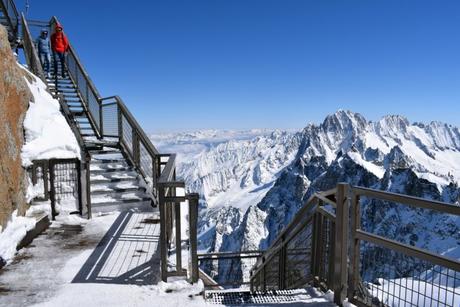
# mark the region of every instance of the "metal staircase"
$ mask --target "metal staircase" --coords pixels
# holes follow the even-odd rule
[[[66,78],[61,78],[62,70],[60,63],[58,63],[56,72],[53,64],[51,71],[52,78],[46,78],[48,87],[53,94],[61,97],[62,102],[68,107],[70,117],[83,141],[83,144],[91,158],[89,162],[90,176],[89,175],[90,187],[91,211],[93,213],[134,208],[144,210],[149,210],[150,204],[153,204],[152,200],[152,196],[147,193],[145,184],[127,158],[123,154],[121,150],[118,146],[118,139],[114,138],[98,138],[95,128],[91,123],[90,115],[84,105],[83,100],[77,86],[70,76],[66,71]]]

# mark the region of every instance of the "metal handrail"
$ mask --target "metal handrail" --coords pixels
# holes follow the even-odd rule
[[[19,27],[19,13],[17,9],[13,0],[0,0],[0,7],[4,14],[5,18],[12,30],[15,36],[17,36],[18,31]]]
[[[32,73],[33,73],[37,76],[46,84],[46,79],[44,73],[37,51],[35,47],[34,41],[30,32],[27,21],[23,13],[21,15],[22,26],[23,40],[23,45],[25,57],[28,66]]]
[[[117,96],[101,97],[97,89],[86,70],[72,45],[69,42],[69,55],[75,62],[76,67],[84,80],[88,92],[89,90],[96,99],[98,112],[100,114],[93,114],[87,97],[80,91],[85,108],[88,112],[89,118],[98,138],[100,139],[104,138],[104,110],[110,104],[103,104],[108,100],[114,100],[118,110],[118,143],[132,163],[145,178],[150,176],[142,169],[137,152],[131,152],[128,148],[130,147],[123,138],[123,130],[121,117],[125,118],[127,122],[134,131],[136,138],[132,140],[132,148],[139,148],[139,144],[134,143],[138,142],[144,146],[152,161],[156,161],[159,153],[137,121],[126,106],[121,97]],[[81,86],[78,79],[73,76],[73,71],[70,69],[69,74],[77,86]],[[154,184],[157,180],[158,172],[154,169],[152,171],[152,177]],[[58,19],[54,16],[49,24],[58,23]]]
[[[135,128],[140,139],[146,148],[152,156],[152,157],[156,156],[160,154],[139,124],[135,118],[126,106],[122,99],[119,96],[115,95],[117,96],[112,96],[104,98],[101,98],[100,101],[102,104],[102,101],[109,99],[115,99],[122,113],[126,118],[132,127]]]
[[[360,219],[360,197],[375,199],[412,207],[431,210],[442,213],[460,216],[460,206],[427,199],[360,187],[353,187],[347,184],[339,184],[337,189],[313,194],[291,222],[280,234],[275,241],[251,270],[251,289],[255,288],[265,290],[267,283],[272,287],[283,289],[287,288],[285,277],[287,265],[284,259],[286,254],[286,246],[292,238],[297,237],[302,241],[308,238],[299,238],[297,234],[311,224],[311,271],[313,276],[303,276],[301,280],[289,286],[298,286],[307,282],[312,282],[326,289],[332,289],[334,293],[334,300],[338,305],[347,297],[353,303],[360,305],[372,304],[374,300],[373,294],[369,292],[361,279],[360,271],[362,267],[360,249],[363,242],[385,249],[392,253],[397,253],[437,266],[460,273],[460,261],[430,251],[362,230]],[[329,243],[326,247],[323,242],[325,233],[321,229],[321,220],[330,221]],[[270,281],[266,281],[265,273],[273,269],[281,276],[278,283],[273,284],[273,275]],[[278,255],[279,268],[272,268],[273,259]],[[326,203],[333,205],[335,214],[322,205]],[[322,257],[325,248],[329,249],[326,258]],[[327,274],[317,267],[324,267],[328,268]],[[397,296],[396,292],[387,294]],[[297,265],[291,261],[291,267]]]

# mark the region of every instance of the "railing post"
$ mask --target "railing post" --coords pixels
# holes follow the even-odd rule
[[[165,209],[166,204],[164,199],[165,195],[165,191],[164,187],[161,183],[159,186],[159,200],[160,222],[160,247],[161,269],[161,281],[167,282],[168,273],[167,270],[167,248],[168,248],[166,232],[166,207]]]
[[[188,195],[189,207],[189,232],[190,248],[189,263],[190,281],[194,283],[198,281],[198,267],[197,244],[197,230],[198,208],[198,204],[199,198],[198,194],[194,193]]]
[[[133,127],[132,132],[132,144],[133,156],[134,162],[136,167],[140,168],[140,157],[139,144],[139,140],[137,132]]]
[[[337,185],[336,202],[337,207],[336,210],[336,218],[335,241],[334,270],[335,274],[334,275],[335,284],[334,291],[334,302],[338,305],[342,305],[342,304],[346,297],[347,291],[347,265],[348,243],[348,220],[349,210],[348,199],[349,185],[346,183],[340,183]]]
[[[77,172],[77,180],[78,198],[78,205],[80,217],[83,213],[83,203],[82,194],[83,196],[82,189],[82,184],[81,179],[82,181],[81,174],[81,164],[82,164],[80,160],[76,159],[76,163],[75,161]]]
[[[183,272],[182,271],[182,259],[181,238],[181,213],[180,202],[175,202],[173,203],[174,207],[175,227],[176,233],[175,232],[176,258],[176,271],[179,273]]]
[[[86,201],[87,213],[88,219],[91,219],[92,217],[91,195],[91,184],[90,165],[91,157],[88,151],[85,155],[85,183]]]
[[[352,248],[351,255],[352,259],[351,260],[350,280],[351,280],[350,286],[348,290],[348,296],[349,300],[353,299],[358,288],[360,277],[360,273],[359,269],[360,263],[360,241],[357,237],[357,232],[361,227],[361,213],[359,200],[359,196],[352,192],[351,205],[351,250]]]
[[[55,184],[54,163],[53,159],[50,159],[49,164],[49,171],[48,169],[50,176],[50,198],[51,206],[52,220],[55,220],[56,214],[57,216],[56,209],[56,205],[55,207],[56,201]]]
[[[117,112],[118,128],[118,132],[119,142],[120,144],[123,139],[123,127],[122,114],[118,99],[117,100]]]
[[[265,257],[262,257],[262,270],[260,271],[262,276],[261,275],[262,291],[265,292],[266,290],[266,272]]]
[[[327,259],[328,263],[328,277],[327,275],[329,289],[335,289],[335,285],[334,276],[335,274],[334,269],[335,249],[335,229],[336,229],[334,221],[330,220],[329,242],[330,242],[329,251],[329,259]]]
[[[104,132],[103,115],[103,106],[101,101],[99,100],[98,99],[99,109],[99,114],[100,130],[100,137],[103,138],[104,136]]]
[[[279,259],[279,265],[278,286],[280,290],[284,290],[286,287],[286,268],[287,264],[286,262],[287,258],[286,247],[285,237],[283,235],[281,243],[282,245],[278,255]]]

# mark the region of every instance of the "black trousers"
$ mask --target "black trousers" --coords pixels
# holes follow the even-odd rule
[[[56,76],[58,73],[58,59],[59,59],[61,66],[61,76],[64,77],[65,75],[65,70],[64,72],[65,66],[65,53],[63,52],[58,52],[54,51],[53,53],[54,67]]]

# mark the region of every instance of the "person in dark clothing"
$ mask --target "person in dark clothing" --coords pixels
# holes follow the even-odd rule
[[[43,68],[48,78],[50,77],[50,65],[51,57],[50,52],[51,54],[50,42],[48,36],[48,31],[46,30],[42,30],[40,36],[37,38],[36,43],[37,48],[40,61]]]
[[[56,76],[58,73],[58,57],[61,64],[61,74],[62,78],[65,78],[65,73],[64,69],[65,65],[65,55],[68,50],[69,46],[68,40],[63,32],[63,28],[60,24],[56,24],[55,31],[51,37],[51,46],[53,51],[54,65]]]

